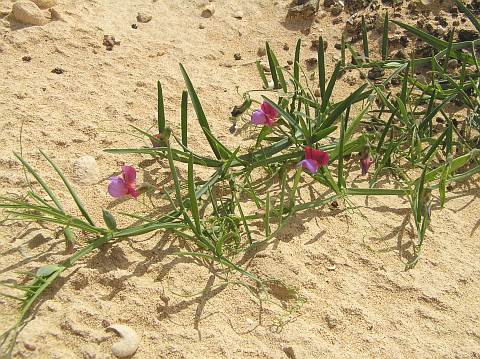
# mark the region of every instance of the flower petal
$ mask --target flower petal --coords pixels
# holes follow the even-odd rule
[[[365,157],[367,158],[362,158],[360,161],[360,165],[362,173],[362,176],[366,175],[368,172],[369,168],[373,162],[373,159],[369,156]]]
[[[328,164],[329,158],[329,156],[327,152],[320,150],[313,149],[312,152],[312,158],[316,161],[317,161],[320,166],[324,166]]]
[[[304,169],[308,170],[309,172],[313,174],[317,172],[319,167],[318,163],[314,160],[308,159],[304,159],[306,160],[302,160],[300,163]]]
[[[128,189],[127,186],[122,178],[118,177],[111,177],[110,180],[111,181],[108,187],[108,193],[113,197],[117,198],[122,197],[128,193]]]
[[[129,194],[134,198],[136,199],[140,194],[138,193],[134,187],[128,187],[128,194]]]
[[[278,111],[271,105],[268,102],[264,101],[261,106],[261,109],[267,118],[269,118],[272,120],[278,117]]]
[[[312,150],[312,148],[308,146],[307,145],[304,149],[305,153],[305,159],[308,160],[313,159]]]
[[[255,125],[262,125],[266,123],[267,121],[267,119],[263,111],[259,110],[256,110],[251,116],[251,122]]]
[[[125,183],[129,185],[132,184],[134,185],[136,180],[136,171],[134,167],[133,166],[123,165],[122,168],[123,180],[124,178]]]

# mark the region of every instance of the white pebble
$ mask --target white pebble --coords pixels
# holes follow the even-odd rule
[[[74,172],[76,181],[82,184],[95,184],[98,180],[98,170],[96,161],[94,157],[87,155],[79,158],[75,161],[74,166]]]
[[[108,327],[107,329],[111,329],[118,333],[121,338],[122,339],[113,344],[111,350],[114,355],[119,358],[123,358],[132,356],[136,351],[140,343],[140,339],[136,332],[131,328],[125,325],[119,324],[115,324]]]

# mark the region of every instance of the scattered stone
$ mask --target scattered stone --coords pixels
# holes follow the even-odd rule
[[[343,6],[339,3],[337,3],[331,7],[330,11],[332,15],[333,16],[337,16],[341,14],[343,10]]]
[[[303,18],[305,19],[313,17],[317,11],[317,0],[293,0],[290,4],[288,9],[287,16],[289,18]]]
[[[257,50],[257,56],[262,57],[266,55],[266,49],[263,47],[259,47]]]
[[[200,23],[199,25],[199,29],[205,29],[205,28],[204,24]]]
[[[53,8],[51,8],[47,10],[49,11],[51,16],[51,20],[56,21],[61,21],[65,22],[65,20],[63,16],[55,9]]]
[[[55,0],[30,0],[35,3],[39,8],[44,9],[50,8],[56,5],[57,1]]]
[[[293,61],[291,60],[287,60],[287,64],[289,65],[293,65]]]
[[[36,350],[36,346],[34,344],[27,342],[25,342],[24,345],[25,349],[29,350],[30,351],[34,351]]]
[[[236,11],[235,11],[233,15],[233,17],[240,20],[242,19],[244,15],[242,11],[240,10]]]
[[[125,325],[119,324],[115,324],[108,327],[107,329],[115,330],[121,338],[122,339],[113,344],[111,350],[114,355],[119,358],[124,358],[132,356],[136,351],[140,343],[140,339],[136,332],[131,328]]]
[[[375,66],[368,71],[368,79],[373,80],[375,80],[382,77],[382,75],[383,77],[385,72],[383,68],[376,66]]]
[[[142,23],[147,23],[151,21],[153,16],[143,12],[138,12],[136,19],[137,19],[137,22]]]
[[[242,57],[240,53],[235,53],[234,55],[234,59],[237,60],[237,61],[242,59]]]
[[[22,57],[22,61],[26,62],[30,62],[32,58],[30,58],[32,57],[27,55]]]
[[[455,19],[452,23],[453,26],[455,27],[460,26],[460,21],[456,20]]]
[[[454,59],[451,59],[449,60],[447,65],[449,69],[456,69],[459,65],[458,60]]]
[[[317,59],[316,57],[312,57],[305,60],[305,61],[308,68],[310,69],[317,65],[318,60]]]
[[[341,50],[342,46],[341,43],[335,43],[334,48],[338,50]]]
[[[284,347],[283,350],[286,356],[290,359],[295,359],[297,358],[293,349],[290,345],[289,347]]]
[[[205,5],[202,10],[201,15],[201,16],[205,18],[209,18],[214,15],[215,11],[215,8],[213,3],[208,3],[210,4]]]
[[[28,0],[19,0],[13,4],[12,11],[13,17],[19,22],[24,24],[33,25],[45,25],[49,21],[44,15],[38,6],[34,3]]]
[[[138,28],[137,23],[136,25],[135,23],[131,25],[132,29],[137,29]]]
[[[57,74],[62,74],[66,71],[65,70],[59,67],[55,67],[51,72]]]
[[[86,155],[77,159],[74,163],[74,172],[77,182],[88,185],[89,184],[94,184],[98,182],[98,170],[96,161],[94,157]]]
[[[479,36],[477,32],[473,30],[464,29],[460,29],[458,33],[458,37],[459,41],[463,42],[464,41],[471,41],[476,40]]]
[[[332,21],[332,24],[335,25],[339,24],[339,23],[343,22],[343,19],[340,17],[336,17],[338,18],[334,18]]]
[[[120,41],[117,41],[114,36],[110,35],[104,35],[103,44],[106,48],[106,50],[111,51],[112,51],[114,46],[116,45],[120,45]]]
[[[286,42],[283,46],[283,48],[286,52],[287,51],[289,50],[289,46]]]

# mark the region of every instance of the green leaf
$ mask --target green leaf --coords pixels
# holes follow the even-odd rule
[[[162,89],[162,87],[160,81],[157,81],[158,99],[158,103],[157,107],[158,113],[157,118],[158,124],[158,128],[159,134],[163,132],[165,128],[165,122],[164,103]]]
[[[278,61],[275,61],[275,57],[272,50],[271,49],[268,42],[266,42],[266,49],[269,65],[272,78],[274,85],[274,89],[276,89],[280,88],[277,73],[277,67]],[[268,88],[268,84],[267,82],[267,86]]]
[[[201,127],[203,131],[206,136],[211,148],[215,155],[217,159],[221,159],[219,151],[214,142],[207,134],[207,132],[211,132],[208,122],[198,97],[191,81],[185,69],[181,63],[180,65],[181,71],[187,86],[188,92],[190,97],[199,122]]]
[[[294,79],[296,83],[299,83],[300,81],[300,59],[301,43],[301,39],[298,39],[297,41],[295,53],[294,66]]]
[[[266,89],[268,88],[268,81],[266,77],[265,73],[262,66],[261,67],[260,61],[257,60],[256,62],[256,66],[259,73],[261,79],[263,83],[263,88]]]
[[[318,50],[318,61],[319,81],[319,85],[321,97],[323,102],[325,95],[326,74],[325,69],[325,55],[324,44],[322,36],[319,37]]]
[[[195,225],[198,233],[201,233],[201,227],[199,214],[197,200],[195,193],[196,190],[195,187],[193,169],[193,158],[191,154],[190,155],[188,165],[188,190],[190,201],[190,208]]]

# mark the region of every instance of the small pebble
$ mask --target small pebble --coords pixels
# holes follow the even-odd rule
[[[142,12],[138,12],[137,16],[136,18],[139,23],[147,23],[152,20],[152,16],[148,14]]]
[[[242,11],[239,10],[237,11],[233,14],[233,17],[240,20],[242,19],[244,15]]]
[[[257,56],[262,57],[266,55],[266,49],[263,47],[259,47],[257,50]]]
[[[131,25],[132,29],[137,29],[138,28],[137,23],[136,25],[135,23]]]
[[[330,11],[331,11],[332,16],[336,16],[340,15],[343,10],[343,7],[339,4],[334,4],[336,5],[332,6]]]
[[[283,46],[283,48],[286,52],[287,51],[289,50],[289,46],[286,42]]]
[[[287,60],[287,64],[289,65],[293,65],[293,61],[291,60]]]
[[[290,346],[288,347],[284,347],[283,350],[288,359],[295,359],[297,358],[295,353],[292,347]]]
[[[200,23],[199,25],[199,29],[205,29],[205,28],[204,24]]]
[[[57,74],[62,74],[66,71],[65,70],[59,67],[54,68],[51,72]]]
[[[242,58],[240,53],[235,53],[234,55],[234,59],[237,60],[241,60]]]
[[[32,58],[30,57],[32,56],[30,56],[26,55],[28,56],[23,56],[22,59],[22,61],[26,62],[30,62]]]
[[[215,12],[215,8],[213,3],[209,3],[202,9],[201,16],[205,18],[210,18]]]
[[[368,78],[371,80],[375,80],[382,77],[383,76],[385,72],[383,68],[379,67],[372,67],[368,72]]]
[[[24,345],[25,349],[30,350],[28,351],[32,351],[36,350],[36,346],[35,345],[31,343],[25,342]]]

